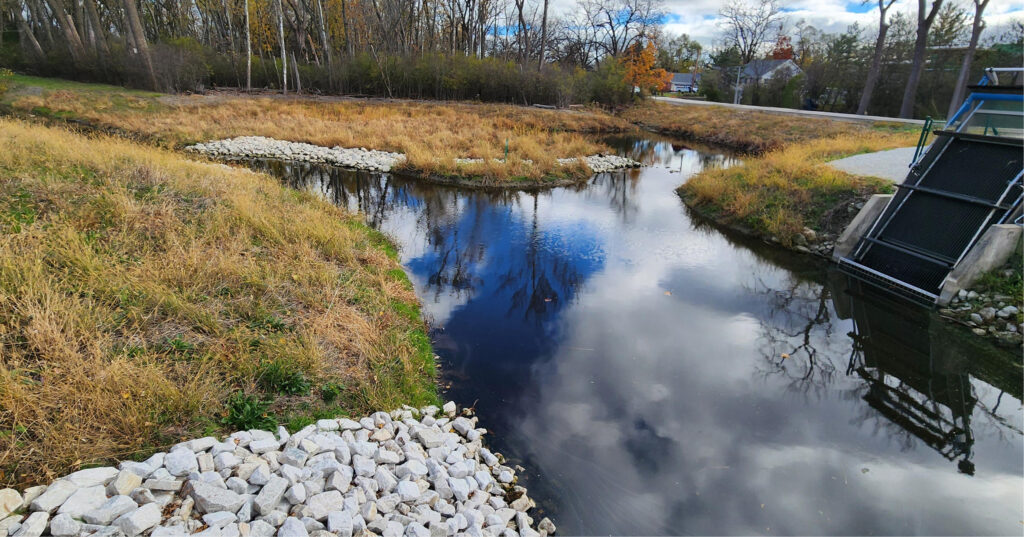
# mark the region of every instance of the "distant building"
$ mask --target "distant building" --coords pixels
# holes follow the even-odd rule
[[[693,93],[697,93],[701,77],[700,73],[695,74],[691,73],[673,73],[669,88],[671,92]]]
[[[754,60],[743,66],[740,75],[740,80],[741,84],[745,84],[757,82],[763,82],[777,78],[791,78],[802,73],[800,67],[790,59],[784,60]]]

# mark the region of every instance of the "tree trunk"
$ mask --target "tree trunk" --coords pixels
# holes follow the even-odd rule
[[[541,33],[539,53],[538,68],[539,70],[543,68],[545,57],[545,50],[547,38],[548,8],[548,0],[544,0],[543,4]]]
[[[246,36],[246,51],[247,55],[246,74],[246,91],[251,93],[251,77],[252,59],[251,36],[249,5],[249,0],[245,0],[244,4],[245,10]]]
[[[59,28],[63,33],[73,60],[77,62],[82,60],[85,54],[84,45],[74,23],[59,0],[47,0],[52,12],[58,23]]]
[[[974,55],[977,47],[980,36],[985,26],[982,16],[983,12],[987,6],[989,0],[974,0],[975,6],[975,13],[969,45],[964,57],[951,101],[946,116],[947,120],[953,116],[961,105],[969,78]]]
[[[284,19],[283,6],[281,0],[278,0],[277,3],[279,19],[279,42],[281,50],[282,72],[282,90],[283,94],[287,94],[287,56],[284,35]]]
[[[349,28],[349,20],[346,13],[346,0],[341,0],[341,11],[343,26],[343,38],[345,42],[345,46],[348,52],[350,58],[353,54],[353,48],[350,37]]]
[[[85,0],[85,6],[92,26],[96,34],[97,45],[100,52],[103,56],[109,57],[110,53],[109,47],[107,43],[107,36],[103,26],[94,0]]]
[[[292,64],[293,72],[295,79],[295,91],[297,94],[302,92],[302,87],[300,75],[298,67],[298,63],[295,56],[294,50],[291,55]]]
[[[232,56],[235,54],[236,50],[235,46],[233,30],[231,13],[228,4],[228,0],[222,0],[222,4],[225,14],[226,21],[227,25],[228,42]]]
[[[900,110],[899,117],[908,119],[913,117],[917,91],[924,68],[928,34],[931,26],[944,0],[933,0],[932,7],[926,17],[925,12],[926,0],[918,0],[918,27],[910,73],[906,85]]]
[[[317,0],[317,5],[320,22],[320,30],[323,49],[328,70],[329,77],[333,74],[333,69],[331,48],[326,27],[326,21],[325,19],[321,0]]]
[[[894,0],[879,0],[880,16],[880,22],[879,33],[876,40],[873,56],[856,114],[861,115],[866,114],[875,88],[880,77],[881,63],[883,55],[886,36],[890,25],[886,21],[886,15]]]
[[[37,26],[41,27],[43,36],[48,45],[52,46],[54,42],[54,39],[48,19],[45,15],[45,11],[42,6],[39,0],[32,0],[27,2],[31,18],[36,21]]]
[[[22,40],[39,61],[45,60],[45,54],[34,34],[32,30],[28,25],[22,16],[21,7],[16,5],[12,9],[13,17]]]
[[[136,45],[146,67],[150,81],[150,85],[153,90],[159,90],[144,31],[135,2],[135,0],[123,0],[127,25],[131,27],[131,31],[135,38]]]

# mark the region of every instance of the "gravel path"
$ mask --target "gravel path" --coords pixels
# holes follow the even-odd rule
[[[735,109],[783,115],[800,116],[810,118],[828,119],[841,121],[879,123],[895,123],[920,126],[924,124],[924,120],[894,118],[882,116],[872,116],[808,110],[723,103],[701,100],[654,96],[654,100],[680,106],[716,106]]]
[[[915,150],[914,146],[884,151],[857,155],[829,162],[834,168],[856,175],[870,176],[882,178],[898,183],[904,180],[909,171],[909,165],[913,158]]]
[[[143,462],[124,461],[118,466],[80,470],[46,485],[23,490],[0,489],[0,535],[16,537],[131,537],[135,536],[164,537],[196,535],[207,537],[448,537],[458,535],[477,537],[545,537],[556,531],[547,517],[535,525],[527,512],[535,506],[522,487],[516,486],[515,470],[503,464],[503,458],[482,446],[485,429],[477,428],[476,417],[457,416],[454,402],[443,406],[380,412],[361,419],[324,419],[291,435],[281,427],[276,434],[261,430],[239,431],[223,439],[207,437],[176,444],[169,452],[156,454]]]

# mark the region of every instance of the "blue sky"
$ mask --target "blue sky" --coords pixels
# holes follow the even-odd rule
[[[786,13],[790,27],[802,19],[819,29],[829,32],[842,32],[849,24],[860,23],[863,28],[876,27],[878,15],[877,0],[871,0],[865,4],[857,0],[781,0],[781,5]],[[712,45],[721,33],[718,24],[718,12],[727,0],[666,0],[665,4],[668,14],[665,25],[667,32],[674,34],[685,33],[705,45]],[[999,31],[1004,28],[1014,19],[1024,19],[1024,0],[991,0],[985,14],[988,29]],[[890,12],[902,11],[913,16],[916,12],[917,0],[898,0]],[[576,0],[555,0],[555,12],[564,13],[574,9]],[[972,0],[946,0],[959,2],[973,12]]]

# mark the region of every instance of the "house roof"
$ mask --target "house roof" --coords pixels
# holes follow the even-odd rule
[[[790,63],[795,67],[795,63],[788,59],[782,60],[770,59],[772,60],[753,60],[744,66],[742,72],[742,77],[753,78],[760,78],[780,67],[785,64]]]
[[[692,85],[694,81],[694,75],[691,73],[673,73],[671,83],[678,85]],[[695,78],[698,83],[699,83],[701,76],[698,72]]]

